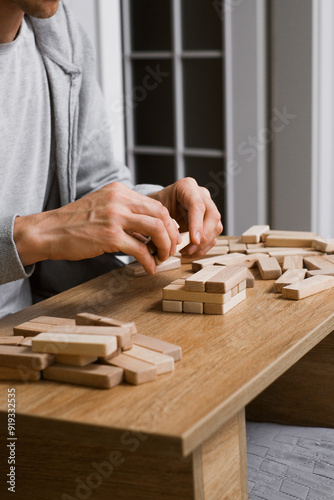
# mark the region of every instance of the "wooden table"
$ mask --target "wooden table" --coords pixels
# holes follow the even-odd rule
[[[14,325],[41,315],[72,317],[78,312],[87,311],[136,322],[138,331],[181,345],[184,359],[176,364],[174,373],[160,376],[157,381],[139,386],[122,385],[108,391],[48,382],[28,383],[3,382],[0,386],[0,471],[6,471],[7,387],[15,387],[17,400],[17,500],[130,499],[142,500],[173,499],[219,500],[247,498],[247,474],[245,428],[245,406],[250,418],[306,425],[333,426],[334,420],[334,337],[333,290],[298,302],[286,300],[272,292],[273,281],[256,281],[255,288],[247,290],[247,300],[224,316],[215,316],[161,313],[162,287],[183,274],[190,266],[153,276],[130,278],[121,270],[108,274],[0,321],[0,335],[10,334]],[[1,472],[1,498],[13,498],[4,494],[4,476]]]

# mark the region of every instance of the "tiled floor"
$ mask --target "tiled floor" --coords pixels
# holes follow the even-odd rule
[[[273,424],[247,422],[247,448],[248,466],[249,500],[321,500],[334,499],[334,429],[296,427]]]

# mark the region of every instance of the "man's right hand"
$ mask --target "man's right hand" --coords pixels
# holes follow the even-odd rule
[[[144,267],[146,271],[152,274],[156,271],[155,262],[144,243],[132,236],[133,233],[140,233],[151,238],[156,247],[159,260],[163,261],[175,253],[176,246],[181,240],[175,223],[170,216],[168,210],[160,202],[136,192],[118,182],[114,182],[95,192],[89,194],[74,202],[52,211],[16,218],[14,228],[14,240],[23,265],[27,266],[42,260],[80,260],[95,257],[104,253],[121,252],[135,257]]]

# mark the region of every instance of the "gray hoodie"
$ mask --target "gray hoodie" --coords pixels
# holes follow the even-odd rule
[[[37,44],[43,59],[50,87],[54,152],[55,175],[47,205],[47,210],[54,209],[73,201],[114,181],[119,181],[143,194],[148,194],[162,188],[154,185],[139,185],[133,186],[129,169],[114,159],[110,137],[110,123],[100,90],[95,79],[94,64],[94,51],[86,34],[63,0],[55,17],[45,20],[30,18]],[[119,265],[114,256],[104,256],[98,259],[88,259],[79,263],[72,263],[61,261],[55,262],[47,261],[36,266],[22,267],[13,239],[13,229],[15,217],[20,214],[4,217],[0,215],[0,284],[34,276],[32,282],[41,297],[45,297],[63,290]]]

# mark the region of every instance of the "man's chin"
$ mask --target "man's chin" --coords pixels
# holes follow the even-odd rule
[[[12,0],[13,3],[18,7],[26,14],[39,19],[46,19],[51,17],[55,15],[58,9],[59,3],[60,0]]]

